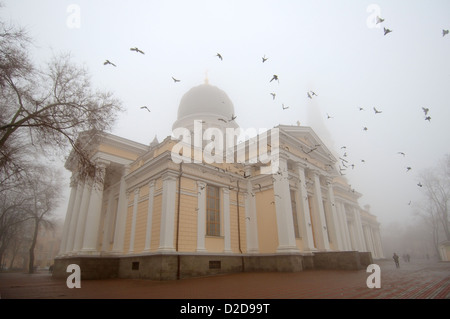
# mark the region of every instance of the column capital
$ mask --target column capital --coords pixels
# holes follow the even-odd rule
[[[230,190],[228,187],[222,187],[223,193],[225,194],[229,194]]]
[[[77,187],[78,183],[80,179],[79,180],[79,176],[78,172],[73,172],[71,177],[70,178],[70,184],[69,184],[71,188],[76,187]]]
[[[139,195],[140,188],[138,187],[134,189],[134,194],[135,196]]]
[[[162,177],[161,175],[163,181],[169,180],[170,181],[176,181],[178,177],[178,174],[177,174],[173,172],[168,171],[164,173],[163,172]]]
[[[328,175],[324,175],[324,180],[325,178],[326,183],[328,186],[332,186],[334,178],[333,176]]]
[[[149,187],[154,187],[155,185],[155,180],[153,179],[154,180],[150,180],[148,184]]]
[[[206,182],[202,181],[196,181],[198,188],[204,189],[206,186],[207,185]]]
[[[110,161],[99,158],[95,161],[96,167],[101,168],[105,168],[110,165],[111,162]]]
[[[298,169],[302,169],[304,170],[309,168],[309,165],[306,163],[298,161],[294,162],[296,163],[296,168]]]

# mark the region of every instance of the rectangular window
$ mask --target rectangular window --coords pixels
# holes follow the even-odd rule
[[[295,192],[294,190],[290,190],[291,202],[293,219],[293,223],[295,235],[296,238],[300,238],[299,226],[298,222],[298,218],[296,204],[295,196]]]
[[[220,236],[220,201],[219,188],[217,187],[207,185],[207,189],[206,200],[207,200],[206,207],[206,219],[207,217],[206,226],[207,227],[206,234],[208,236]]]

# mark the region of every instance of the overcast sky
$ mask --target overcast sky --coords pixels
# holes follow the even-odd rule
[[[368,203],[382,225],[411,218],[414,204],[420,201],[423,190],[417,186],[419,171],[434,165],[450,151],[450,35],[443,36],[442,29],[450,29],[450,1],[209,1],[62,1],[2,0],[1,18],[26,28],[35,43],[32,54],[37,64],[43,64],[54,54],[70,52],[74,61],[89,68],[95,87],[112,91],[123,101],[126,110],[111,133],[149,145],[156,134],[160,141],[170,135],[182,95],[192,87],[203,83],[207,71],[209,83],[225,91],[233,102],[238,124],[243,128],[271,128],[279,124],[312,126],[330,149],[342,156],[346,145],[347,160],[355,165],[354,169],[348,168],[346,176],[351,186],[364,195],[358,200],[362,206]],[[310,100],[305,93],[311,89],[319,95]],[[431,121],[426,121],[422,107],[428,107]],[[139,47],[146,55],[130,51],[130,47]],[[376,26],[375,19],[377,15],[386,20]],[[102,65],[107,58],[118,66]],[[279,75],[279,83],[270,80],[274,74]],[[393,31],[384,36],[383,26]],[[144,105],[148,106],[151,113],[139,108]],[[175,84],[171,76],[182,80]],[[376,115],[373,106],[383,112]],[[215,53],[223,55],[222,62]],[[269,59],[262,64],[263,55]],[[290,109],[282,110],[282,103]],[[271,91],[277,94],[273,101]]]

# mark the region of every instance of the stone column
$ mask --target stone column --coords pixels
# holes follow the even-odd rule
[[[112,219],[114,198],[112,188],[109,192],[106,211],[103,226],[102,250],[104,252],[110,251],[109,250],[110,239],[111,233],[111,225]]]
[[[205,252],[206,250],[205,246],[206,224],[206,183],[197,180],[197,207],[197,252]]]
[[[279,171],[273,175],[274,179],[273,187],[274,189],[274,197],[276,212],[278,236],[278,241],[279,245],[276,251],[280,253],[289,252],[298,252],[298,249],[296,245],[295,237],[292,214],[292,208],[290,196],[290,192],[287,167],[287,160],[280,156],[279,161]]]
[[[343,243],[343,249],[348,251],[352,251],[351,245],[350,238],[347,221],[345,209],[344,205],[340,202],[335,202],[337,206],[337,211],[338,213],[341,226]]]
[[[334,228],[335,239],[337,243],[337,249],[340,250],[344,250],[343,246],[342,237],[341,239],[342,232],[340,227],[337,213],[336,204],[332,183],[332,178],[327,178],[326,182],[327,182],[328,199],[329,199],[333,224]]]
[[[375,250],[373,244],[373,240],[370,228],[370,225],[363,225],[362,227],[365,240],[367,249],[369,251],[372,253],[372,256],[375,256]]]
[[[73,252],[78,253],[83,247],[83,242],[86,222],[86,218],[88,210],[91,193],[92,185],[92,178],[86,177],[84,185],[83,193],[82,198],[80,205],[79,215],[78,217],[75,238],[74,243]]]
[[[69,200],[63,228],[61,243],[60,248],[59,255],[65,254],[66,250],[67,242],[68,241],[69,229],[71,222],[73,212],[74,204],[77,192],[77,187],[78,183],[76,173],[72,173],[71,179],[70,182],[70,186],[71,190]]]
[[[383,254],[381,239],[380,234],[380,230],[378,226],[374,229],[375,233],[375,237],[376,245],[378,250],[378,254],[379,258],[384,258],[384,252]]]
[[[323,205],[323,200],[321,188],[320,179],[318,172],[314,172],[313,174],[314,176],[314,180],[315,196],[319,214],[319,219],[320,223],[319,227],[322,241],[323,241],[323,247],[326,251],[330,249],[328,236],[327,231],[327,227],[324,208]]]
[[[166,173],[163,177],[163,184],[162,205],[161,218],[160,239],[160,243],[158,251],[163,252],[175,252],[174,243],[174,235],[175,229],[174,229],[176,197],[176,186],[177,176],[169,173]]]
[[[255,195],[253,192],[251,180],[247,180],[247,194],[245,200],[246,225],[246,229],[247,251],[249,253],[256,253],[259,251],[258,238],[257,220],[256,211],[256,202]],[[248,175],[251,172],[247,172]]]
[[[79,178],[78,177],[77,186],[77,190],[72,212],[70,220],[70,226],[68,232],[68,236],[65,248],[65,254],[73,252],[78,220],[79,212],[83,194],[84,188],[84,181],[83,181]]]
[[[152,224],[153,213],[154,197],[154,189],[155,181],[153,180],[149,182],[149,186],[148,205],[147,216],[146,235],[144,251],[147,252],[151,250],[151,244]]]
[[[119,192],[119,198],[117,207],[116,218],[116,222],[114,235],[113,252],[117,254],[118,253],[123,253],[124,249],[124,243],[126,222],[128,202],[127,195],[127,187],[126,183],[125,178],[129,171],[129,166],[124,167],[120,183]]]
[[[311,218],[308,201],[308,196],[306,187],[305,166],[299,163],[298,162],[297,169],[299,177],[299,198],[298,202],[302,212],[302,217],[303,219],[301,224],[302,226],[302,238],[305,251],[311,251],[318,250],[314,246],[314,242],[312,230]]]
[[[139,193],[140,189],[138,188],[137,187],[134,191],[133,206],[133,211],[131,228],[129,246],[129,251],[131,254],[134,250],[135,230],[136,226],[137,212],[138,207]]]
[[[366,245],[365,244],[365,240],[363,234],[362,226],[359,208],[357,208],[353,207],[354,214],[355,218],[355,228],[357,237],[358,245],[360,251],[367,251]]]
[[[106,167],[109,163],[105,161],[98,161],[96,169],[96,178],[93,182],[89,203],[84,235],[82,251],[87,253],[94,254],[99,254],[98,249],[99,228],[100,224],[101,216],[101,212],[103,200],[103,194],[104,182]]]
[[[230,221],[230,202],[229,189],[227,188],[222,188],[223,198],[223,207],[224,229],[224,252],[228,253],[232,252],[231,247],[231,242]]]

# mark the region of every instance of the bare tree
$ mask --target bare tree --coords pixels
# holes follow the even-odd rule
[[[440,256],[439,252],[440,232],[441,234],[440,227],[440,223],[438,215],[435,206],[430,199],[426,199],[428,200],[424,203],[417,204],[415,207],[415,214],[421,217],[431,236],[432,245],[434,248],[434,253],[438,256]]]
[[[25,187],[19,187],[16,189],[10,189],[0,193],[0,265],[3,264],[4,253],[11,243],[17,241],[24,222],[25,222],[31,218],[29,211],[30,196],[23,191]]]
[[[33,221],[33,233],[31,243],[29,250],[29,262],[28,273],[34,273],[34,252],[39,230],[43,228],[53,228],[54,224],[52,220],[52,214],[57,206],[61,195],[60,191],[61,187],[61,178],[58,172],[44,166],[40,166],[29,172],[27,172],[26,182],[27,186],[27,191],[31,200],[28,209],[29,218]]]
[[[430,203],[428,211],[440,224],[441,226],[446,240],[450,240],[450,224],[449,217],[450,185],[450,155],[446,155],[443,160],[439,162],[437,166],[431,169],[427,169],[420,174],[421,181],[425,190],[425,194]]]
[[[0,176],[2,184],[6,181],[16,178],[18,174],[23,173],[25,167],[21,161],[28,152],[37,150],[45,152],[49,150],[64,151],[70,146],[77,155],[81,173],[95,178],[95,164],[89,160],[89,154],[76,142],[81,134],[93,138],[100,135],[96,133],[110,129],[116,118],[117,112],[122,110],[121,102],[110,93],[93,89],[86,69],[72,63],[69,54],[62,54],[51,59],[45,68],[41,69],[34,66],[29,57],[27,51],[30,41],[25,32],[0,22],[0,110]]]
[[[425,223],[429,226],[433,240],[433,244],[439,257],[438,245],[443,240],[450,240],[450,222],[449,218],[450,184],[450,155],[446,155],[435,167],[424,170],[418,175],[425,192],[425,202],[417,207],[416,213],[422,217]]]

